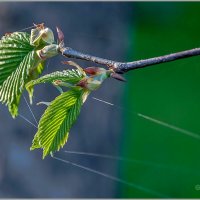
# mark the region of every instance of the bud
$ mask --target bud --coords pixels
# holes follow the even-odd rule
[[[48,44],[52,44],[54,41],[54,35],[51,29],[49,28],[45,28],[42,32],[42,40],[46,43]]]
[[[79,86],[83,88],[87,89],[87,78],[83,78],[83,79],[79,81],[76,85],[77,86]]]
[[[119,74],[117,73],[111,73],[110,75],[111,77],[116,79],[117,80],[121,81],[126,82],[126,79]]]
[[[98,76],[91,77],[87,78],[87,86],[86,87],[89,91],[93,91],[98,89],[101,85],[104,79],[102,81],[101,76],[98,75]]]
[[[58,36],[58,41],[59,49],[65,48],[64,47],[64,35],[62,31],[57,27],[56,28]]]
[[[98,72],[98,74],[90,76],[91,77],[86,77],[81,80],[77,85],[78,86],[79,86],[90,91],[93,91],[98,89],[106,78],[110,77],[109,76],[107,72],[107,70],[103,69],[105,70],[104,71],[102,70],[102,73]],[[100,71],[103,68],[98,68]]]
[[[82,70],[88,74],[92,75],[96,75],[98,71],[98,68],[96,67],[88,67]]]
[[[36,28],[31,30],[30,43],[30,44],[34,46],[38,46],[42,44],[52,44],[54,41],[54,36],[52,30],[49,28],[44,28],[44,26],[37,26],[36,24]]]
[[[106,73],[110,70],[103,69],[105,68],[93,67],[88,67],[82,70],[85,71],[87,74],[92,75],[97,75],[105,73]]]
[[[38,55],[40,59],[44,60],[48,58],[52,57],[58,54],[58,45],[54,44],[49,45],[46,46],[42,49],[37,51],[37,55]]]
[[[56,28],[58,36],[58,40],[59,44],[64,41],[64,35],[62,31],[57,27]]]

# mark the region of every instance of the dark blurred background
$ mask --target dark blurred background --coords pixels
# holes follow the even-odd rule
[[[105,178],[52,159],[51,156],[42,161],[42,150],[29,151],[36,129],[19,117],[14,121],[10,116],[6,107],[1,105],[0,122],[0,197],[31,198],[63,198],[74,197],[78,198],[83,197],[113,197],[117,196],[117,183]],[[65,35],[65,44],[75,49],[95,55],[107,58],[119,60],[126,60],[128,49],[130,45],[129,29],[133,8],[127,3],[53,3],[16,3],[0,3],[0,29],[1,35],[7,32],[17,31],[31,26],[35,23],[39,23],[43,22],[54,31],[56,37],[56,26],[60,27]],[[116,80],[108,80],[100,89],[93,94],[84,105],[80,116],[70,132],[69,139],[65,147],[56,156],[105,172],[114,176],[118,176],[118,167],[117,162],[97,158],[66,154],[63,150],[82,151],[104,154],[119,155],[120,151],[120,137],[123,132],[122,128],[123,122],[122,112],[118,110],[116,111],[109,107],[91,98],[93,96],[99,98],[103,98],[117,104],[121,104],[124,85]],[[35,96],[33,104],[31,107],[38,121],[44,111],[46,106],[35,106],[38,101],[50,101],[60,94],[52,85],[44,84],[39,86],[35,87]],[[50,59],[43,74],[50,72],[66,68],[69,66],[62,66],[61,61],[67,59],[61,56],[57,56],[56,58]],[[22,99],[19,112],[33,122],[34,121],[23,98]],[[82,67],[93,66],[95,64],[81,61],[77,61]],[[25,31],[30,33],[30,29]],[[25,95],[28,100],[26,92]]]
[[[175,198],[187,198],[200,197],[200,164],[199,157],[200,153],[199,140],[139,117],[136,113],[138,112],[168,123],[196,133],[200,133],[199,119],[200,101],[199,85],[200,81],[200,57],[196,57],[129,72],[124,76],[129,80],[125,84],[111,79],[107,80],[99,90],[93,93],[84,105],[78,121],[71,130],[68,142],[60,152],[56,153],[57,157],[77,163],[126,181],[133,184],[127,185],[59,161],[49,157],[42,161],[42,150],[29,151],[36,129],[21,118],[12,119],[5,106],[0,105],[0,198],[7,198],[121,198],[145,198],[164,196]],[[199,31],[200,3],[157,2],[153,3],[137,2],[124,3],[120,2],[98,2],[92,3],[68,2],[28,3],[0,2],[0,34],[17,31],[32,26],[32,22],[39,23],[43,22],[55,32],[55,26],[60,27],[65,35],[65,44],[75,49],[102,57],[120,61],[128,61],[147,58],[198,47],[200,43]],[[38,101],[52,101],[59,93],[53,86],[46,84],[35,86],[34,101],[31,107],[38,121],[45,109],[45,106],[35,106]],[[125,162],[73,154],[67,154],[63,150],[88,152],[126,157],[134,160],[134,162]],[[59,56],[49,60],[43,74],[67,68],[59,63],[67,58]],[[18,112],[33,122],[35,122],[23,98]],[[110,106],[94,100],[93,96],[115,104],[116,106]],[[82,61],[76,61],[83,67],[98,65]]]

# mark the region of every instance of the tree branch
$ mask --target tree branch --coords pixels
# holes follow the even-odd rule
[[[158,64],[172,61],[176,60],[190,57],[200,55],[200,48],[197,48],[189,50],[179,52],[166,55],[137,61],[129,62],[119,62],[106,59],[94,56],[77,51],[69,47],[64,47],[66,48],[61,48],[60,51],[64,56],[70,58],[74,58],[94,62],[99,64],[108,66],[109,68],[113,68],[116,73],[120,73],[122,74],[134,69],[143,68],[149,66]]]

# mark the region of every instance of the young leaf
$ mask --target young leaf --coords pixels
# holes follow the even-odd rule
[[[54,39],[52,30],[39,26],[32,30],[32,34],[36,29],[38,34],[34,39],[34,42],[29,40],[34,38],[33,36],[23,32],[15,32],[11,34],[8,34],[0,40],[0,101],[8,106],[10,112],[13,118],[18,115],[18,107],[20,100],[20,98],[26,83],[31,80],[37,78],[39,74],[41,74],[44,68],[44,60],[50,57],[57,55],[57,45],[52,43]],[[30,102],[32,102],[33,88],[32,86],[28,91],[29,92]]]
[[[35,47],[30,45],[30,39],[29,41],[30,36],[28,33],[20,32],[15,32],[11,34],[6,36],[3,36],[1,40],[0,41],[0,85],[2,85],[5,80],[11,75],[13,71],[15,71],[22,61],[26,55],[34,49],[34,48]]]
[[[31,150],[38,148],[43,148],[43,158],[49,154],[59,150],[62,146],[63,147],[67,140],[69,135],[69,131],[72,126],[77,118],[80,112],[81,107],[89,93],[89,91],[83,90],[78,87],[63,93],[54,100],[51,103],[47,108],[41,119],[39,123],[38,130],[33,140]]]
[[[44,83],[52,83],[57,80],[58,80],[72,84],[78,83],[84,76],[77,70],[72,69],[72,70],[57,71],[43,76],[35,80],[33,80],[27,83],[26,85],[26,89],[29,90],[29,88],[37,84]]]
[[[13,117],[17,116],[18,112],[18,107],[20,99],[22,93],[26,82],[27,82],[29,73],[29,70],[35,66],[35,60],[34,51],[31,51],[25,56],[23,60],[18,67],[3,83],[0,87],[0,101],[8,106],[10,112]]]
[[[20,32],[15,32],[3,37],[0,41],[0,101],[8,106],[10,113],[14,117],[18,115],[18,106],[23,89],[25,84],[28,79],[29,71],[31,68],[35,68],[39,63],[38,61],[40,60],[34,51],[34,46],[30,45],[30,35],[26,33]]]

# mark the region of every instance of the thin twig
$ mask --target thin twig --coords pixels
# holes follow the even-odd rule
[[[89,61],[104,65],[106,65],[110,67],[115,67],[113,66],[117,65],[121,63],[114,61],[106,59],[105,59],[98,57],[83,53],[73,49],[69,47],[65,47],[65,48],[60,49],[60,51],[64,56],[69,58],[73,58]]]
[[[70,58],[74,58],[89,61],[94,62],[99,64],[109,66],[107,67],[112,68],[116,71],[114,72],[120,73],[122,74],[134,69],[143,68],[149,66],[158,64],[172,61],[176,60],[190,57],[200,55],[200,48],[197,48],[189,50],[179,52],[166,55],[137,61],[129,62],[119,62],[102,58],[83,53],[73,49],[69,47],[64,47],[66,48],[61,48],[60,51],[64,56]]]

